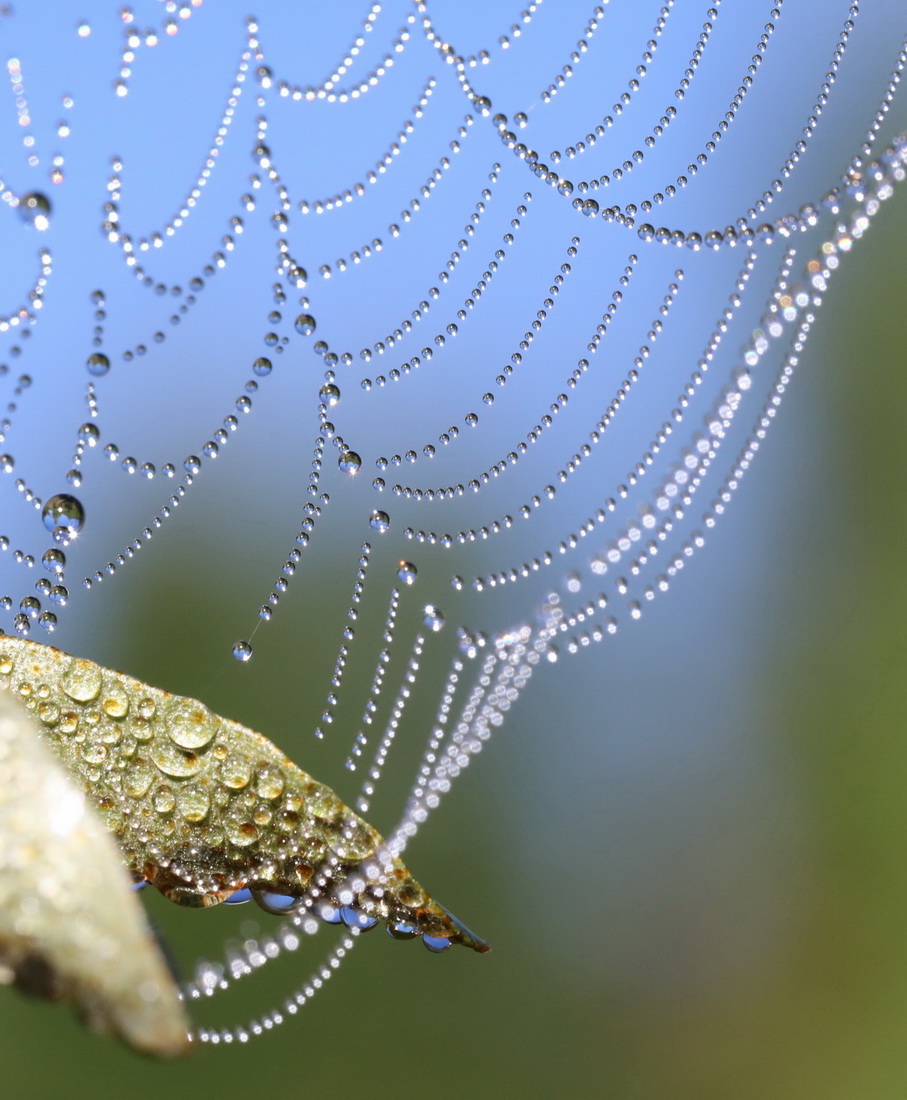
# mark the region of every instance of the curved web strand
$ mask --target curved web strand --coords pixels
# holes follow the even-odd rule
[[[519,349],[511,354],[510,361],[494,379],[495,385],[502,389],[524,363],[524,357],[554,306],[556,299],[571,271],[571,265],[565,261],[549,286],[548,293],[519,342]],[[395,495],[417,500],[461,496],[466,491],[463,484],[435,489],[406,487],[395,483],[390,490]],[[389,466],[400,467],[403,462],[416,463],[420,457],[416,449],[408,449],[403,456],[395,453],[389,460],[383,456],[376,459],[376,467],[383,471]],[[493,407],[495,398],[491,390],[468,399],[467,408]],[[454,425],[438,435],[438,444],[444,447],[453,445],[455,441],[463,437],[458,426]],[[478,478],[470,479],[468,487],[476,492],[494,473],[486,470]],[[421,456],[429,461],[436,456],[437,449],[434,443],[426,443],[420,448]],[[478,422],[477,414],[465,413],[461,418],[466,427],[474,427]],[[580,238],[573,238],[566,254],[575,259]],[[503,459],[493,470],[502,472],[506,464]],[[533,431],[540,434],[544,427],[538,424]],[[545,427],[550,426],[550,417],[544,417]],[[508,456],[507,461],[515,461]],[[524,454],[525,447],[520,445]]]
[[[247,48],[242,52],[223,111],[216,130],[215,136],[204,157],[202,168],[188,191],[179,209],[164,225],[162,229],[153,231],[134,242],[132,237],[117,229],[116,242],[120,243],[128,262],[135,250],[146,251],[150,248],[160,248],[182,228],[198,205],[215,169],[236,115],[237,108],[243,93],[253,51],[255,47],[254,39],[250,38]],[[113,168],[117,177],[122,171],[122,164],[117,157]],[[116,190],[120,190],[121,184],[117,178]]]
[[[598,442],[626,401],[639,377],[664,326],[662,318],[656,318],[646,335],[646,343],[640,346],[639,353],[633,360],[633,367],[619,386],[610,405],[598,422],[592,437],[594,443]],[[416,541],[449,548],[483,539],[510,529],[514,521],[510,514],[504,514],[473,528],[459,530],[453,533],[442,533],[416,528],[406,528],[406,536]],[[544,503],[555,499],[557,490],[554,484],[547,484],[519,506],[518,513],[524,519],[529,519],[535,509],[543,507]],[[678,281],[670,284],[663,298],[661,316],[666,318],[679,292],[679,282],[684,276],[679,268],[675,275]],[[561,469],[555,479],[561,484],[565,483],[578,466],[578,462],[570,460],[566,469]],[[605,521],[605,512],[600,509],[581,528],[587,534],[595,524]],[[567,394],[560,394],[549,407],[554,414],[569,404]],[[552,556],[546,551],[543,557],[548,559]]]
[[[652,36],[646,43],[633,70],[635,74],[624,81],[626,89],[612,106],[610,115],[606,115],[581,138],[575,139],[561,150],[556,148],[550,152],[548,158],[553,163],[558,164],[564,156],[571,160],[591,150],[622,115],[642,86],[642,82],[649,73],[657,52],[660,38],[664,35],[668,20],[674,5],[674,0],[670,0],[661,10],[651,31]],[[712,29],[712,23],[706,23],[698,39],[697,46],[692,52],[691,61],[697,61]],[[656,137],[660,137],[677,113],[673,106],[659,121]],[[513,123],[522,129],[527,127],[528,111],[514,112]],[[565,82],[563,76],[548,88],[548,100],[542,92],[542,102],[550,102],[554,86],[563,87]],[[714,13],[717,18],[717,5],[706,14]]]
[[[635,467],[626,474],[625,482],[616,484],[610,490],[613,495],[602,498],[598,509],[584,518],[574,532],[562,534],[557,547],[544,549],[534,557],[473,579],[469,583],[459,576],[452,578],[452,585],[460,591],[467,583],[478,592],[524,580],[553,564],[617,511],[620,501],[625,500],[655,464],[657,458],[671,446],[697,391],[703,384],[717,349],[735,314],[744,302],[743,293],[756,265],[758,254],[750,254],[738,276],[731,307],[727,308],[712,333],[703,354],[678,397],[669,422],[664,420],[637,459]],[[592,454],[592,447],[603,441],[608,428],[622,407],[634,379],[627,378],[588,436],[589,440],[565,465],[554,480],[562,485]],[[630,532],[615,541],[638,540],[641,527],[635,525]],[[781,278],[788,272],[794,253],[790,249],[785,257]],[[738,369],[734,371],[734,379],[741,389],[747,381]],[[522,515],[528,519],[528,507],[524,506]],[[636,362],[639,368],[645,360],[640,356]],[[692,442],[698,445],[700,438],[697,434]],[[645,516],[653,515],[650,506]],[[659,497],[659,505],[668,498]]]
[[[418,101],[411,110],[411,117],[404,120],[399,129],[394,140],[378,158],[374,167],[363,174],[364,182],[358,182],[343,190],[319,198],[298,200],[298,211],[303,214],[322,214],[342,209],[367,193],[367,187],[373,186],[383,179],[390,178],[389,173],[395,165],[410,137],[415,133],[416,125],[424,119],[437,82],[434,77],[429,77],[425,83]]]
[[[287,98],[295,102],[309,103],[316,100],[334,104],[344,104],[359,99],[378,86],[393,68],[411,40],[415,16],[411,13],[403,26],[398,29],[390,47],[377,65],[361,78],[343,87],[338,87],[338,82],[346,75],[366,39],[357,37],[348,53],[325,81],[317,85],[290,85],[286,79],[275,77],[271,69],[265,66],[261,76],[263,86],[267,89],[273,87],[281,98]],[[381,8],[381,4],[373,4],[363,28],[370,32]],[[264,62],[265,55],[260,53],[256,59]],[[257,31],[257,24],[252,24],[252,30]]]

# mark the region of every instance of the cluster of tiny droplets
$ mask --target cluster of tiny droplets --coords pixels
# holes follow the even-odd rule
[[[135,240],[119,228],[119,211],[116,205],[120,200],[122,164],[117,157],[114,162],[114,175],[107,187],[111,195],[105,211],[113,225],[107,230],[110,240],[119,244],[130,267],[136,267],[136,252],[146,252],[153,248],[160,248],[184,226],[203,195],[204,190],[211,178],[232,125],[247,77],[252,54],[258,44],[251,35],[232,80],[229,94],[213,140],[203,159],[203,165],[177,212],[161,228]]]
[[[37,150],[37,139],[32,130],[32,117],[25,91],[21,60],[11,56],[7,61],[7,70],[10,82],[10,87],[16,110],[18,127],[27,164],[30,169],[38,168],[42,162]],[[0,200],[17,209],[22,217],[41,228],[46,228],[50,211],[49,200],[38,191],[17,196],[0,180]],[[49,177],[52,184],[63,183],[64,156],[56,152],[51,158]],[[57,137],[66,138],[71,132],[66,121],[57,124]],[[72,106],[69,97],[64,97],[64,106]]]
[[[252,1038],[259,1037],[283,1023],[286,1017],[292,1017],[313,997],[336,972],[355,944],[359,934],[356,929],[351,929],[343,938],[340,944],[331,951],[322,963],[310,976],[285,1002],[282,1009],[275,1009],[243,1026],[237,1026],[215,1029],[199,1028],[194,1033],[194,1038],[201,1043],[217,1044],[246,1043]],[[252,955],[254,965],[261,966],[272,957],[267,955]],[[193,990],[189,996],[201,995]],[[223,978],[224,985],[220,988],[225,988],[228,982]]]
[[[602,117],[601,122],[582,139],[567,147],[563,154],[557,149],[548,156],[551,162],[558,165],[565,154],[570,160],[591,148],[612,128],[639,89],[657,48],[657,40],[664,32],[670,9],[663,9],[635,71],[637,75],[628,81],[626,90],[611,108],[612,113]],[[692,84],[712,32],[721,0],[717,0],[716,6],[707,12],[708,19],[700,31],[683,75],[672,93],[675,100],[682,101]],[[580,196],[626,178],[644,159],[645,154],[642,149],[635,149],[631,155],[599,177],[576,182],[576,190]],[[677,116],[677,107],[672,104],[665,108],[658,122],[640,144],[644,145],[646,150],[653,150]],[[713,152],[723,130],[720,126],[690,169],[692,175],[707,161],[707,154]],[[733,115],[737,110],[748,85],[744,83],[729,107],[728,115]],[[565,180],[558,185],[559,192],[568,197],[573,194],[574,186],[571,181]],[[766,45],[769,32],[761,37],[758,49]],[[503,138],[512,149],[511,137]]]
[[[665,541],[692,502],[693,496],[726,436],[743,395],[752,387],[748,360],[746,365],[734,369],[731,383],[720,392],[711,412],[706,418],[707,432],[697,435],[692,449],[667,477],[648,503],[640,506],[641,517],[609,541],[608,552],[591,557],[591,572],[601,576],[647,535],[646,552],[630,567],[635,576],[658,552],[658,544]],[[751,253],[737,279],[731,305],[718,321],[705,350],[672,412],[671,422],[664,423],[635,469],[628,472],[627,482],[616,486],[616,497],[625,500],[651,467],[657,454],[683,420],[691,401],[704,379],[722,337],[743,300],[742,296],[757,261],[757,255]],[[478,591],[525,579],[557,560],[550,550],[517,567],[473,579],[472,586]],[[559,543],[558,554],[565,554],[617,509],[617,500],[612,496],[573,533]],[[781,321],[776,317],[777,305],[770,312],[766,327],[772,338],[780,338],[786,331],[785,322],[791,322],[806,303],[801,296]],[[776,282],[774,297],[783,301],[796,251],[788,248]],[[618,400],[612,404],[606,417],[599,421],[591,437],[596,443],[621,404]],[[597,607],[607,607],[607,596],[599,594]],[[462,577],[454,577],[454,587],[463,588]],[[647,590],[647,599],[654,598],[655,588]],[[659,523],[656,516],[667,513],[667,518]],[[616,583],[619,589],[626,586],[620,577]],[[762,356],[769,345],[760,343]],[[634,604],[631,609],[637,618],[638,606]],[[666,583],[657,590],[666,591]]]
[[[21,59],[11,56],[7,61],[7,71],[25,159],[29,169],[37,169],[41,164],[41,158],[37,150],[37,139],[32,130],[32,117],[25,91]],[[0,201],[17,210],[23,220],[39,229],[45,229],[49,224],[51,205],[49,200],[41,191],[30,191],[19,194],[0,178]],[[52,184],[61,184],[64,179],[63,167],[65,162],[62,153],[55,153],[50,159],[49,179]],[[67,122],[62,121],[57,124],[57,136],[64,140],[71,133]],[[68,96],[63,96],[63,108],[72,108],[72,99]],[[29,323],[33,323],[32,319],[23,317]],[[0,326],[0,332],[7,330]]]

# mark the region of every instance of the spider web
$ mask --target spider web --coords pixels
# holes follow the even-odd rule
[[[257,716],[276,694],[284,701],[268,734],[313,773],[333,770],[345,792],[402,844],[421,827],[538,669],[620,632],[677,587],[727,513],[772,427],[836,270],[903,178],[902,25],[861,5],[753,5],[577,6],[552,12],[549,0],[510,19],[493,9],[374,3],[361,19],[284,7],[251,21],[236,5],[142,5],[79,25],[76,11],[47,28],[27,9],[7,16],[12,102],[2,150],[8,264],[2,280],[7,402],[2,504],[4,627],[125,668],[260,727]],[[77,538],[47,529],[41,511],[60,493],[76,497],[86,517]],[[740,583],[740,562],[712,564],[716,584]],[[384,761],[403,778],[384,783]]]

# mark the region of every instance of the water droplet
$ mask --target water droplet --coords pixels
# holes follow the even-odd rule
[[[69,668],[62,678],[61,685],[65,694],[75,701],[86,703],[95,700],[100,693],[102,682],[101,672],[98,667],[93,665],[86,661],[73,659]]]
[[[62,573],[66,563],[66,558],[64,552],[53,548],[46,551],[42,557],[42,563],[47,571],[57,574]]]
[[[265,377],[271,373],[272,369],[272,361],[264,357],[258,357],[253,364],[253,372],[260,377]]]
[[[376,926],[378,919],[377,917],[363,912],[351,906],[342,906],[340,909],[340,916],[343,924],[350,928],[355,928],[361,931],[366,931]]]
[[[396,939],[406,940],[414,938],[419,934],[418,929],[414,923],[407,920],[393,919],[388,921],[387,928],[388,934]]]
[[[374,530],[380,533],[384,533],[389,529],[390,523],[390,518],[386,512],[379,510],[374,510],[371,514],[369,521],[370,527]]]
[[[438,632],[443,628],[445,621],[445,615],[435,606],[430,604],[425,606],[423,616],[423,620],[426,626],[430,628],[433,632]]]
[[[101,708],[107,716],[116,719],[123,719],[129,712],[129,698],[124,686],[115,683],[108,688],[101,703]]]
[[[229,897],[224,899],[224,904],[231,905],[245,904],[252,901],[253,895],[250,889],[243,887]]]
[[[46,528],[56,534],[58,529],[62,529],[69,538],[73,537],[78,534],[82,527],[85,519],[84,510],[79,500],[68,494],[58,494],[51,497],[46,503],[42,511],[42,519]]]
[[[233,790],[240,790],[247,786],[251,780],[252,772],[251,766],[245,758],[237,754],[230,754],[220,763],[219,771],[220,779],[223,785]]]
[[[340,388],[332,383],[327,383],[319,389],[319,395],[322,401],[329,407],[333,407],[337,405],[341,396]]]
[[[90,355],[86,361],[86,366],[90,374],[96,377],[100,377],[108,373],[110,366],[109,358],[103,353],[97,352]]]
[[[18,212],[23,221],[39,230],[46,230],[50,224],[51,204],[49,199],[43,194],[39,192],[32,192],[21,197],[18,204]]]
[[[251,894],[255,901],[264,911],[276,915],[285,915],[291,913],[299,904],[299,899],[286,895],[254,890]]]
[[[407,561],[400,561],[398,566],[397,575],[398,579],[403,583],[411,586],[416,580],[418,573],[417,567],[413,564]]]
[[[15,464],[13,457],[9,454],[0,455],[0,470],[5,473],[10,473],[13,471]]]
[[[172,812],[176,804],[176,798],[171,788],[167,785],[163,784],[156,789],[153,796],[153,803],[155,810],[159,813],[164,814]]]
[[[233,644],[233,657],[240,661],[245,662],[250,660],[253,654],[253,649],[249,642],[244,640],[239,640]]]
[[[177,778],[184,778],[192,776],[198,773],[202,767],[203,759],[193,752],[181,750],[178,746],[169,741],[161,740],[153,745],[150,754],[153,762],[162,773]]]
[[[218,731],[220,724],[216,716],[200,703],[190,699],[181,699],[172,701],[167,711],[165,720],[167,734],[176,745],[184,749],[199,749],[208,744],[214,737]]]
[[[196,823],[204,820],[210,810],[210,796],[204,787],[190,784],[180,788],[177,795],[176,804],[177,811],[183,819],[191,823]]]
[[[132,798],[142,798],[149,790],[155,778],[156,774],[152,766],[143,759],[138,759],[128,767],[123,777],[123,789],[125,794]]]
[[[49,596],[51,601],[61,607],[66,605],[69,596],[68,589],[62,585],[53,585],[50,590]]]
[[[355,475],[360,470],[362,463],[360,455],[353,451],[346,450],[341,453],[338,458],[338,468],[344,473],[351,475]]]
[[[434,953],[441,953],[447,951],[451,946],[451,939],[444,937],[439,937],[431,936],[427,934],[423,934],[422,938],[424,944],[428,950]]]
[[[229,816],[225,822],[225,832],[227,837],[231,842],[239,847],[247,847],[255,843],[259,836],[259,831],[256,825],[241,816]]]
[[[306,312],[297,316],[295,323],[296,331],[305,336],[309,336],[313,334],[316,328],[316,322],[314,317]]]
[[[286,784],[285,776],[279,768],[271,765],[264,765],[258,768],[256,779],[256,790],[261,798],[268,800],[279,798],[284,791]]]
[[[194,475],[198,473],[201,465],[201,461],[199,457],[194,455],[188,455],[183,463],[183,467],[189,474]]]
[[[85,423],[80,426],[78,433],[79,437],[88,447],[95,447],[100,438],[100,434],[99,429],[93,424],[89,423]]]

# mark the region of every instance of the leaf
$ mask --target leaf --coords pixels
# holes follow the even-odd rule
[[[115,1033],[139,1050],[166,1058],[182,1054],[190,1048],[189,1025],[176,987],[125,872],[116,845],[85,798],[39,738],[39,724],[13,692],[0,693],[0,959],[5,979],[34,994],[72,999],[95,1030]]]
[[[148,881],[170,900],[196,908],[217,904],[246,889],[267,909],[287,912],[308,909],[327,919],[363,931],[384,919],[391,934],[404,939],[420,935],[431,950],[440,951],[456,942],[484,953],[489,947],[435,902],[374,830],[326,786],[312,779],[262,735],[212,713],[201,702],[181,697],[27,639],[0,638],[0,687],[25,700],[47,739],[114,835],[135,882]]]

